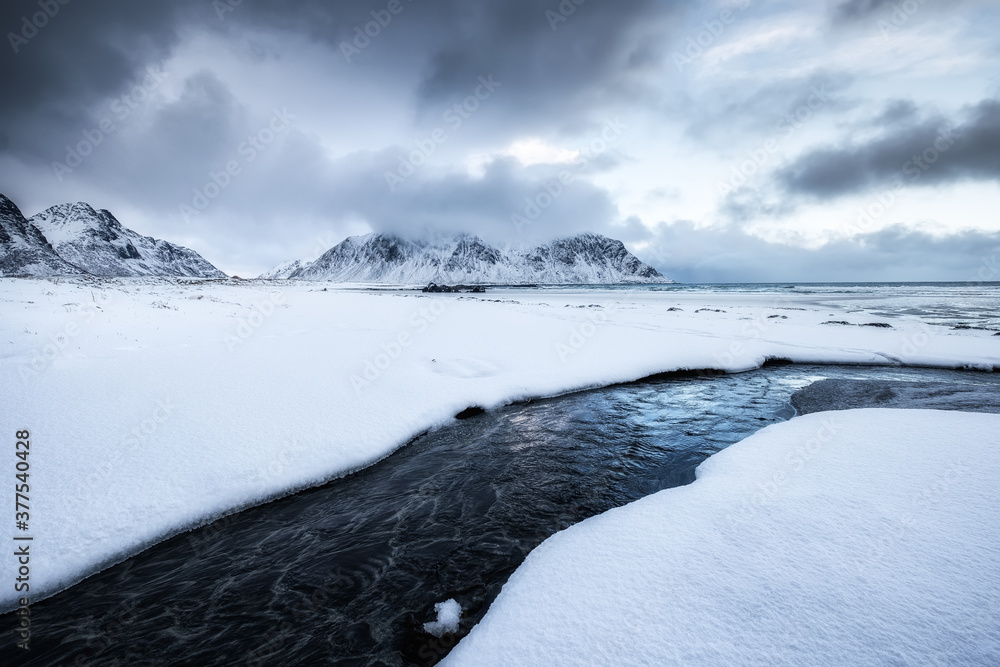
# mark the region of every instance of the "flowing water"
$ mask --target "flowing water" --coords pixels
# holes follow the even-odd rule
[[[32,650],[27,665],[195,664],[199,665],[288,664],[426,665],[436,663],[482,616],[510,574],[534,547],[553,533],[593,515],[663,489],[692,482],[695,467],[708,456],[762,428],[795,414],[788,401],[794,391],[822,378],[846,378],[961,382],[1000,388],[1000,375],[919,369],[787,365],[736,375],[688,373],[515,405],[470,417],[422,436],[375,466],[315,489],[239,513],[199,530],[172,538],[49,599],[32,605]],[[423,624],[434,619],[434,603],[454,598],[464,609],[459,633],[438,638],[423,631]],[[0,650],[3,665],[23,661],[7,640]],[[4,627],[14,627],[12,614],[2,618]]]

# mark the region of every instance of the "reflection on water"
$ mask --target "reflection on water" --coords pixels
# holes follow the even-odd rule
[[[588,517],[662,489],[693,481],[695,467],[706,457],[767,425],[792,416],[787,400],[796,389],[825,377],[961,381],[997,385],[1000,376],[914,369],[783,366],[745,374],[676,377],[592,391],[508,407],[455,423],[418,439],[375,466],[322,487],[234,515],[193,533],[177,536],[32,608],[32,665],[75,664],[434,664],[455,644],[457,637],[434,638],[422,631],[423,623],[434,619],[433,604],[453,597],[464,607],[460,636],[480,619],[506,579],[530,551],[549,535]],[[8,640],[0,650],[4,665],[21,660]],[[6,615],[3,625],[13,627],[13,615]]]

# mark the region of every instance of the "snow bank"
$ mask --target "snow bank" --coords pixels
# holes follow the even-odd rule
[[[514,400],[637,379],[658,372],[684,368],[750,369],[772,356],[812,362],[1000,366],[1000,338],[975,330],[954,332],[913,321],[893,321],[893,329],[821,324],[831,318],[865,324],[875,317],[783,295],[737,295],[622,292],[490,291],[483,298],[344,290],[312,284],[0,279],[0,384],[0,431],[12,446],[15,429],[31,432],[32,598],[48,595],[171,535],[223,515],[372,464],[429,427],[444,423],[471,404],[489,408]],[[0,592],[0,609],[13,608],[13,590]],[[15,529],[11,519],[0,532],[9,539]],[[12,572],[12,555],[2,561]]]
[[[914,410],[868,410],[817,413],[769,427],[703,462],[693,485],[666,490],[585,521],[553,536],[532,552],[507,583],[482,622],[452,652],[444,665],[876,665],[899,664],[1000,665],[1000,510],[1000,415]]]

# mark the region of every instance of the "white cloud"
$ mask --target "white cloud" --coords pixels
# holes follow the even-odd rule
[[[529,166],[539,164],[568,164],[573,162],[581,156],[579,151],[560,148],[538,138],[529,138],[516,141],[499,154],[515,158],[524,166]]]

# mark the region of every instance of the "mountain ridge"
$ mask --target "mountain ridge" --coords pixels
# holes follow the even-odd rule
[[[26,219],[18,207],[7,197],[0,193],[0,275],[15,277],[99,276],[104,277],[179,277],[224,278],[228,276],[192,250],[160,239],[144,236],[124,226],[107,209],[95,210],[85,202],[59,204]]]
[[[516,246],[492,246],[473,234],[461,233],[432,240],[406,239],[397,235],[374,232],[366,235],[349,237],[312,262],[286,262],[259,276],[265,278],[344,282],[401,284],[452,283],[475,284],[575,284],[664,283],[673,282],[629,253],[622,242],[599,234],[585,233],[530,247]]]
[[[96,210],[84,202],[55,205],[29,219],[45,236],[57,253],[67,261],[93,275],[111,277],[167,276],[179,277],[222,278],[226,275],[190,249],[160,239],[144,236],[124,226],[106,209]]]
[[[85,275],[84,271],[63,259],[54,249],[41,231],[25,217],[17,206],[6,196],[0,193],[0,275],[5,276],[32,277],[44,277],[54,275]]]

